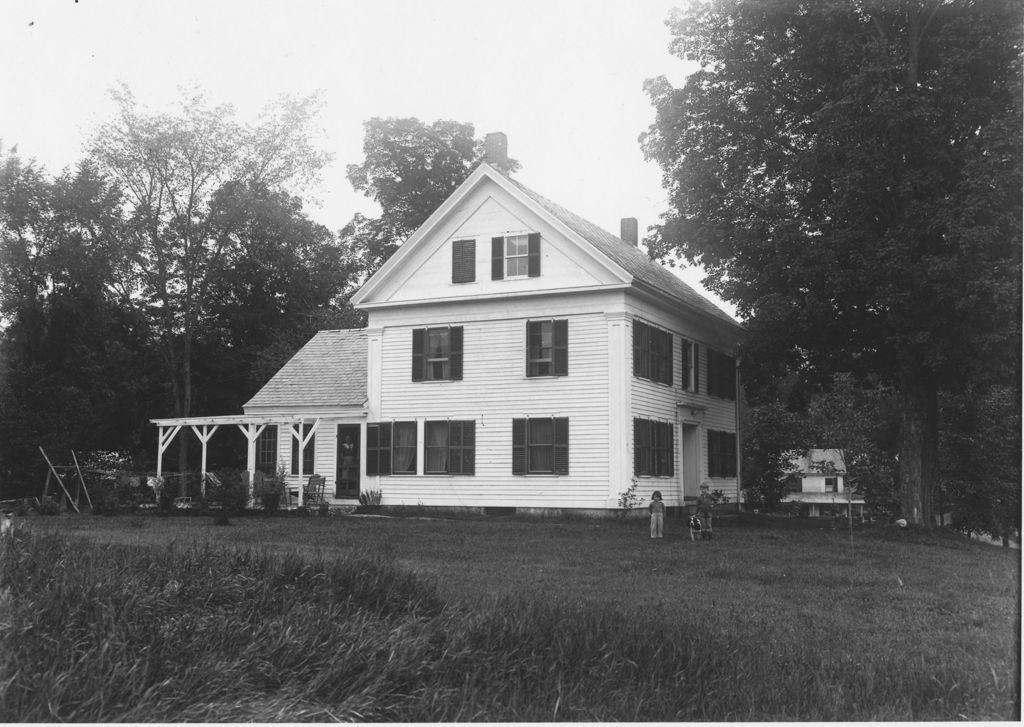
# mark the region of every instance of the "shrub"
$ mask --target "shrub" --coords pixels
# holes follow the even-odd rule
[[[45,516],[50,516],[59,515],[62,510],[60,503],[56,501],[51,497],[47,496],[39,501],[34,510],[40,515]]]
[[[359,492],[359,501],[361,505],[368,506],[376,506],[381,504],[382,496],[382,491],[379,489],[366,489]]]
[[[210,505],[219,505],[228,515],[238,515],[244,512],[248,499],[248,475],[246,471],[230,468],[223,468],[215,472],[207,481],[205,504]]]
[[[259,502],[261,508],[264,512],[273,513],[278,510],[284,497],[285,472],[281,469],[275,474],[264,474],[261,480],[256,483],[253,494],[254,499]]]

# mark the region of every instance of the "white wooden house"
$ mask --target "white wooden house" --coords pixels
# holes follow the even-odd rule
[[[320,332],[244,407],[245,417],[153,421],[161,427],[161,454],[175,425],[194,424],[197,435],[219,422],[239,425],[249,440],[249,469],[284,467],[297,481],[315,472],[327,477],[327,494],[344,503],[366,489],[381,490],[383,504],[479,508],[607,510],[619,507],[620,494],[635,483],[642,498],[660,489],[668,506],[685,504],[704,482],[738,502],[737,349],[743,329],[728,315],[637,248],[636,220],[623,220],[622,238],[604,231],[483,162],[351,299],[369,315],[366,329]],[[503,134],[487,140],[503,155]]]
[[[782,501],[798,503],[810,518],[846,513],[851,506],[855,516],[862,517],[865,503],[863,497],[846,489],[846,468],[841,451],[836,449],[811,449],[791,459],[786,479],[787,491]]]

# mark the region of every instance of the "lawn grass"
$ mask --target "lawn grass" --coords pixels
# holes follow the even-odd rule
[[[19,624],[6,626],[0,666],[0,718],[9,721],[327,720],[331,718],[404,721],[1016,719],[1019,715],[1020,554],[950,536],[879,527],[857,530],[852,548],[843,529],[776,527],[774,519],[719,519],[715,541],[691,543],[679,520],[668,520],[664,541],[650,541],[642,521],[471,519],[241,517],[220,528],[208,517],[149,516],[32,518],[0,564],[0,575]],[[41,700],[28,685],[60,684],[62,699]]]

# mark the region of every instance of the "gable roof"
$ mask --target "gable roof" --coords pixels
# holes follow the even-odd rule
[[[679,302],[736,326],[738,322],[682,280],[652,260],[638,248],[512,179],[505,177],[509,182],[533,200],[553,216],[633,277],[634,285],[674,299]]]
[[[367,394],[367,338],[365,329],[339,329],[319,332],[307,343],[242,407],[247,410],[251,408],[302,407],[306,406],[327,407],[361,407],[365,405]]]
[[[654,262],[641,250],[507,176],[484,161],[352,296],[350,302],[357,308],[363,307],[365,303],[420,242],[426,237],[477,188],[488,181],[498,185],[529,208],[566,230],[576,242],[592,254],[593,259],[613,270],[626,282],[638,289],[682,305],[736,331],[742,331],[744,326],[682,280],[660,265]]]

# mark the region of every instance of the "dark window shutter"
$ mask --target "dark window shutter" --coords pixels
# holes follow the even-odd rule
[[[540,248],[540,233],[530,233],[528,236],[528,277],[539,277],[541,269]]]
[[[375,424],[368,424],[366,431],[366,475],[375,475],[379,474],[379,425]]]
[[[475,240],[455,240],[452,244],[452,283],[458,283],[475,282]]]
[[[554,375],[567,375],[568,371],[568,321],[564,319],[553,321],[553,371]]]
[[[665,475],[670,477],[674,475],[674,457],[675,453],[674,436],[674,425],[665,423],[661,425],[662,431],[662,440],[660,444],[666,453],[665,458],[665,466],[660,474]]]
[[[512,442],[512,470],[513,474],[524,475],[527,469],[527,449],[526,445],[527,419],[513,419]]]
[[[504,278],[504,237],[494,237],[492,240],[492,280],[500,280]]]
[[[387,475],[391,474],[391,457],[392,435],[392,423],[387,422],[380,425],[380,455],[379,474],[383,475]]]
[[[699,393],[700,389],[699,384],[699,345],[693,342],[693,393]]]
[[[412,332],[412,381],[422,381],[425,367],[425,347],[426,329],[414,329]]]
[[[659,364],[662,368],[662,376],[658,379],[669,386],[673,385],[674,380],[673,375],[673,359],[672,355],[673,347],[673,336],[667,332],[661,332],[661,344],[659,347]]]
[[[525,353],[526,369],[526,377],[533,376],[530,365],[530,361],[535,352],[531,348],[531,342],[541,335],[543,321],[527,321]]]
[[[470,420],[461,423],[462,428],[463,456],[461,466],[463,475],[475,475],[475,421]]]
[[[633,418],[634,436],[633,444],[634,458],[634,474],[638,476],[644,474],[642,451],[643,451],[642,438],[642,429],[645,421],[638,418]]]
[[[569,418],[554,418],[554,472],[558,475],[569,475]]]
[[[452,380],[461,380],[463,377],[463,327],[453,327],[449,329],[449,340],[450,350],[449,355],[451,376]]]

